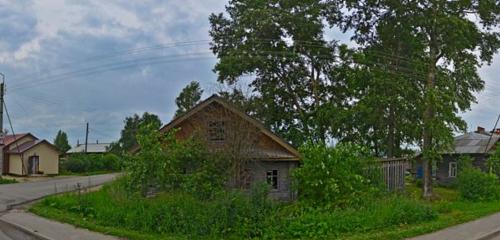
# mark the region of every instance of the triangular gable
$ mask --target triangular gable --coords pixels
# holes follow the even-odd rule
[[[216,95],[212,95],[212,96],[203,101],[182,115],[176,118],[169,123],[164,126],[159,130],[162,132],[167,132],[172,129],[178,126],[183,122],[213,103],[216,102],[233,113],[240,117],[249,122],[256,127],[265,135],[270,138],[277,143],[295,157],[295,158],[289,160],[300,160],[300,155],[296,149],[284,140],[269,130],[265,127],[258,121],[249,116],[245,113],[230,104],[223,99]]]

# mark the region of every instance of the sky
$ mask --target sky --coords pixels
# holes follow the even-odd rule
[[[209,50],[208,18],[211,13],[223,12],[226,1],[220,0],[152,0],[136,1],[114,0],[42,0],[0,0],[0,72],[6,75],[6,105],[11,118],[14,132],[30,132],[52,142],[59,128],[68,133],[71,146],[85,139],[85,123],[90,125],[89,142],[109,142],[118,140],[125,117],[137,113],[150,112],[158,115],[164,124],[170,121],[176,109],[175,100],[181,89],[191,81],[199,81],[205,90],[204,98],[220,89],[216,81],[216,75],[212,70],[216,60]],[[486,89],[477,95],[478,104],[474,104],[470,111],[461,114],[472,130],[479,125],[492,129],[500,110],[495,103],[500,103],[500,92],[498,86],[500,71],[500,56],[498,53],[490,66],[480,68],[480,75],[486,83]],[[329,37],[351,45],[348,36],[333,29],[327,33]],[[6,118],[3,128],[10,128]]]

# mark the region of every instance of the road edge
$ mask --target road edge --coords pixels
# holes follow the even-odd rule
[[[0,224],[4,224],[13,229],[21,232],[24,234],[28,235],[35,238],[34,240],[55,240],[39,233],[34,230],[30,229],[27,228],[18,224],[10,222],[0,218]]]

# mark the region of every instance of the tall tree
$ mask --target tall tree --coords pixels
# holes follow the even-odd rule
[[[110,146],[110,151],[119,154],[123,153],[130,150],[133,147],[137,145],[137,140],[136,136],[140,127],[151,124],[151,128],[159,129],[162,125],[161,121],[157,115],[146,112],[144,112],[142,116],[135,114],[133,116],[127,117],[124,121],[124,127],[121,131],[121,136],[119,140]]]
[[[327,42],[324,38],[325,20],[322,13],[325,6],[321,0],[291,1],[274,0],[270,1],[258,0],[232,0],[226,7],[226,14],[211,14],[210,19],[211,27],[210,34],[212,38],[211,48],[219,60],[214,69],[218,74],[218,81],[230,85],[239,81],[240,77],[250,74],[255,76],[250,85],[255,91],[255,102],[259,105],[257,115],[266,125],[297,146],[308,140],[319,142],[325,141],[328,137],[331,121],[335,114],[325,114],[326,111],[330,112],[341,111],[346,102],[343,89],[345,84],[335,76],[337,46],[335,42]]]
[[[203,91],[200,86],[199,82],[193,81],[183,88],[181,92],[175,101],[178,108],[175,114],[176,117],[181,115],[187,111],[195,106],[200,101]]]
[[[327,2],[334,8],[342,7],[348,10],[343,12],[332,12],[330,19],[332,24],[338,24],[339,19],[343,20],[341,26],[344,30],[353,29],[355,33],[353,39],[362,45],[370,45],[385,33],[380,29],[384,26],[399,26],[409,33],[410,38],[406,40],[412,44],[412,49],[417,53],[412,60],[415,64],[410,70],[412,75],[418,83],[419,94],[415,97],[416,111],[421,117],[421,123],[416,128],[421,136],[419,143],[423,154],[422,163],[424,170],[423,197],[428,198],[433,197],[431,169],[433,162],[439,158],[439,152],[451,143],[453,130],[465,130],[467,124],[458,116],[459,112],[469,109],[472,103],[476,100],[473,94],[483,89],[484,83],[478,75],[477,70],[483,62],[490,63],[493,55],[497,50],[500,44],[499,33],[494,31],[498,27],[500,12],[499,4],[494,0],[450,1],[446,0],[404,0],[400,1],[384,0],[373,1],[369,0],[354,1],[350,0],[332,0]],[[472,21],[470,15],[476,15],[478,23]],[[393,58],[399,57],[394,54]]]
[[[56,135],[55,139],[54,140],[54,144],[60,152],[65,153],[71,148],[70,144],[69,144],[67,135],[64,131],[60,130],[59,130]]]
[[[415,75],[408,71],[414,64],[418,64],[418,60],[412,60],[416,53],[411,42],[411,34],[399,25],[382,25],[378,27],[378,36],[374,37],[366,46],[360,48],[353,56],[354,67],[350,68],[350,96],[354,99],[347,114],[347,119],[344,123],[343,136],[340,140],[360,143],[371,148],[377,156],[391,158],[408,154],[411,150],[405,147],[417,144],[419,137],[414,128],[421,122],[421,116],[415,112],[418,96],[418,80]]]

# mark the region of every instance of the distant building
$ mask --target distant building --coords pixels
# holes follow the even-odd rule
[[[107,153],[109,148],[111,144],[109,143],[101,143],[97,142],[95,143],[88,143],[87,146],[87,151],[85,151],[85,144],[81,144],[77,143],[77,145],[66,152],[68,154],[80,153],[97,154],[102,154]]]
[[[487,161],[491,154],[495,151],[497,143],[500,141],[500,129],[496,129],[495,131],[487,132],[483,127],[478,127],[476,131],[457,136],[454,139],[453,147],[449,151],[442,153],[442,160],[437,162],[434,169],[433,174],[437,182],[444,185],[447,185],[455,182],[458,174],[458,166],[459,162],[458,159],[462,156],[471,156],[473,166],[477,167],[487,172]],[[418,163],[417,176],[422,175],[422,169]]]
[[[8,135],[0,138],[0,145],[2,148],[3,163],[2,164],[2,174],[7,174],[23,176],[32,175],[53,175],[59,173],[59,155],[60,153],[56,147],[46,140],[41,140],[30,133],[22,133],[24,134]]]

